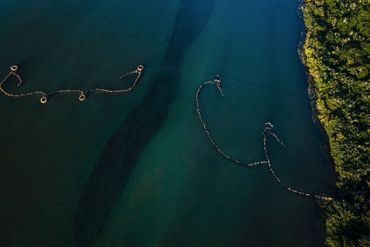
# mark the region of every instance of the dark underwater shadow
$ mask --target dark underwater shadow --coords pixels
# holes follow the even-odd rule
[[[74,245],[80,247],[93,245],[95,239],[100,233],[109,219],[110,211],[116,199],[123,189],[132,170],[142,150],[151,138],[161,129],[168,114],[168,107],[176,96],[178,88],[179,72],[184,56],[194,40],[198,37],[206,25],[214,5],[214,0],[182,0],[180,9],[177,15],[171,37],[160,67],[158,75],[147,94],[143,99],[129,114],[117,131],[111,136],[86,184],[80,200],[75,219],[76,227]]]

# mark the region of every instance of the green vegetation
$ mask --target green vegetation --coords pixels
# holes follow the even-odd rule
[[[338,179],[337,184],[337,194],[326,210],[326,224],[327,236],[326,245],[331,246],[370,246],[370,223],[369,202],[370,183],[369,179],[370,171],[369,159],[370,155],[370,108],[370,0],[306,0],[302,7],[307,33],[302,53],[303,60],[311,77],[317,96],[316,104],[318,112],[318,117],[327,133]]]

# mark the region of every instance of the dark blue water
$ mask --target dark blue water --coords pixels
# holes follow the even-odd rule
[[[323,145],[325,141],[312,121],[305,73],[298,57],[297,48],[304,28],[297,10],[299,2],[286,0],[261,2],[216,0],[140,1],[15,1],[1,0],[0,5],[0,72],[6,75],[9,64],[18,63],[25,83],[20,90],[27,91],[39,89],[50,90],[62,88],[121,87],[118,76],[143,63],[146,67],[144,77],[132,93],[122,96],[93,95],[83,105],[73,96],[54,97],[47,105],[40,105],[37,98],[0,98],[0,149],[1,159],[0,246],[7,246],[262,246],[316,246],[322,243],[321,217],[316,202],[287,193],[272,180],[266,168],[246,169],[233,166],[214,152],[201,129],[194,108],[194,93],[199,84],[219,73],[223,76],[225,98],[220,98],[215,90],[206,90],[201,99],[207,120],[223,148],[244,160],[255,161],[263,158],[261,134],[264,122],[272,120],[279,135],[287,145],[286,150],[272,144],[271,160],[284,181],[293,187],[310,192],[327,192],[332,184],[331,165]],[[9,89],[17,90],[9,81]]]

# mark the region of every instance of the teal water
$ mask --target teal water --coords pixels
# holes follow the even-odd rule
[[[263,156],[261,133],[264,121],[272,121],[287,146],[285,150],[273,144],[270,156],[282,179],[291,186],[309,192],[331,192],[333,178],[324,138],[312,121],[305,72],[298,58],[297,49],[304,27],[297,10],[299,1],[206,0],[124,1],[18,1],[0,0],[0,73],[7,74],[9,64],[17,63],[25,80],[22,91],[39,89],[50,90],[69,87],[88,88],[99,86],[120,87],[126,85],[117,80],[120,75],[135,68],[139,64],[145,64],[144,76],[132,93],[122,96],[92,95],[83,105],[73,96],[53,97],[48,105],[40,105],[37,98],[0,98],[0,149],[1,159],[0,246],[12,247],[33,246],[310,246],[322,246],[323,238],[319,209],[313,201],[290,194],[277,185],[264,168],[248,169],[236,167],[224,160],[212,149],[200,127],[194,108],[194,93],[200,83],[219,74],[223,76],[225,98],[220,98],[215,90],[209,89],[202,96],[202,104],[207,119],[217,139],[224,149],[247,161],[260,160]]]

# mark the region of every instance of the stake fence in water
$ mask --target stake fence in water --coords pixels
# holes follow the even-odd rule
[[[96,93],[115,94],[124,94],[129,92],[133,90],[136,86],[144,70],[144,66],[140,65],[134,70],[120,76],[120,79],[123,79],[131,75],[135,75],[134,80],[131,86],[127,88],[121,89],[117,89],[97,88],[85,90],[79,89],[65,89],[57,90],[49,92],[41,91],[34,91],[26,93],[12,93],[7,91],[3,88],[3,84],[8,81],[11,77],[15,77],[18,82],[17,86],[20,86],[24,83],[21,77],[18,73],[18,69],[19,69],[17,65],[12,65],[9,72],[0,82],[0,90],[5,96],[18,98],[23,97],[37,95],[41,96],[40,99],[40,103],[45,104],[47,103],[49,98],[52,96],[60,94],[79,94],[78,100],[81,102],[85,101],[88,94]]]
[[[262,166],[266,165],[268,169],[274,180],[285,189],[289,192],[298,195],[306,197],[313,198],[324,204],[331,201],[333,198],[326,196],[308,193],[295,189],[284,184],[281,179],[277,174],[272,165],[272,163],[269,157],[268,146],[268,138],[271,137],[280,145],[285,148],[284,144],[278,137],[276,133],[272,132],[274,125],[270,122],[266,122],[262,133],[263,139],[264,159],[259,161],[249,162],[245,162],[238,159],[229,154],[218,144],[216,142],[213,136],[210,131],[208,126],[203,116],[199,98],[201,93],[205,88],[207,86],[211,85],[216,86],[221,96],[225,96],[221,87],[222,79],[218,74],[213,80],[207,81],[202,83],[198,88],[195,95],[195,100],[197,116],[208,139],[211,144],[216,151],[218,153],[225,159],[239,166],[246,167]]]

